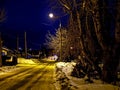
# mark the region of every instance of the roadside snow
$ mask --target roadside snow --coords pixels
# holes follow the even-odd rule
[[[57,90],[120,90],[120,87],[119,87],[109,84],[104,83],[103,85],[103,82],[100,80],[94,80],[93,79],[94,83],[90,83],[92,84],[85,82],[86,77],[84,78],[79,78],[73,77],[72,78],[71,73],[73,69],[76,64],[75,62],[66,62],[68,63],[63,62],[59,62],[57,63],[56,63],[55,78],[56,82],[55,83],[56,88],[57,86]]]
[[[14,66],[4,66],[0,67],[0,75],[5,73],[8,72],[14,71],[18,69],[19,69],[19,64],[25,65],[23,64],[27,65],[28,64],[32,65],[33,64],[39,64],[40,62],[36,59],[30,59],[18,58],[18,65]]]
[[[18,58],[18,63],[21,64],[39,64],[40,62],[36,59],[28,59],[22,58]]]
[[[4,67],[0,67],[0,74],[4,74],[4,73],[17,70],[19,68],[16,66],[2,66]]]
[[[112,85],[104,83],[103,85],[103,82],[100,80],[94,80],[94,83],[91,84],[86,82],[85,81],[86,76],[85,78],[79,78],[73,77],[72,78],[71,73],[73,69],[76,64],[75,62],[66,62],[68,63],[63,62],[59,62],[55,64],[56,69],[55,67],[54,78],[55,80],[54,84],[57,90],[120,90],[120,87],[119,87]],[[14,71],[20,68],[17,66],[2,66],[4,67],[0,67],[0,74],[3,74],[7,72]],[[34,64],[37,62],[34,60],[23,60],[21,57],[19,60],[19,63],[23,63],[21,64],[25,63],[25,64],[29,62],[29,64]]]

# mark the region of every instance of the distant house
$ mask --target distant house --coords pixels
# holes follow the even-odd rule
[[[9,49],[5,47],[2,47],[2,61],[3,65],[16,65],[17,63],[17,57],[12,50]]]
[[[5,47],[2,47],[2,56],[8,55],[9,54],[13,52],[13,51]]]
[[[2,48],[2,53],[3,57],[5,55],[7,55],[8,49],[3,47]]]

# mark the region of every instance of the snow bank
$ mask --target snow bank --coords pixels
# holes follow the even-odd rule
[[[61,71],[65,73],[66,75],[70,75],[73,69],[76,64],[77,63],[71,62],[66,62],[68,63],[62,62],[58,62],[60,63],[56,63],[56,69],[57,71]]]
[[[0,67],[0,74],[4,74],[4,73],[17,70],[19,68],[16,66],[2,66],[4,67]]]
[[[93,79],[94,83],[91,83],[91,84],[87,82],[85,82],[85,78],[87,77],[83,78],[79,78],[73,77],[72,78],[71,73],[73,69],[76,64],[75,62],[66,62],[68,63],[63,62],[59,62],[57,63],[56,63],[55,78],[56,78],[55,81],[56,79],[55,85],[57,88],[57,90],[120,90],[120,87],[119,87],[112,85],[103,83],[101,80],[94,80]]]
[[[71,62],[67,63],[63,62],[58,62],[60,63],[56,63],[56,68],[55,73],[56,81],[55,86],[59,89],[57,90],[69,90],[70,89],[72,85],[71,86],[70,81],[68,77],[69,77],[73,69],[76,64],[77,63]],[[58,87],[59,87],[60,88],[58,88]]]
[[[22,58],[18,58],[18,63],[21,64],[39,64],[40,62],[36,59],[28,59]]]

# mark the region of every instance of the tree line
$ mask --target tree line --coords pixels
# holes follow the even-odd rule
[[[53,48],[55,53],[59,55],[60,49],[60,38],[62,38],[62,43],[61,41],[62,47],[62,60],[65,61],[73,59],[76,59],[83,64],[87,63],[90,67],[94,67],[98,71],[100,76],[102,80],[107,82],[110,83],[116,81],[117,75],[117,70],[120,60],[120,10],[119,12],[120,6],[120,1],[118,0],[50,0],[51,5],[54,10],[57,10],[58,7],[63,9],[61,10],[63,10],[65,14],[69,14],[69,22],[67,26],[65,27],[60,28],[57,30],[55,35],[48,34],[50,35],[46,36],[48,37],[48,44],[50,48]],[[102,62],[103,66],[100,73],[99,69],[99,63]],[[60,31],[61,28],[61,33]]]

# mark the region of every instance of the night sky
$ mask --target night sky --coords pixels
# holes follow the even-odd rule
[[[10,48],[16,49],[16,40],[17,34],[19,37],[19,46],[23,48],[24,48],[24,33],[26,30],[27,36],[27,40],[28,48],[32,48],[36,49],[40,48],[40,44],[42,46],[45,41],[45,36],[49,29],[50,32],[54,32],[55,28],[59,27],[57,26],[59,25],[54,23],[56,22],[49,19],[48,15],[51,11],[49,10],[51,10],[49,6],[48,0],[1,0],[0,3],[0,8],[5,8],[6,13],[5,18],[6,16],[6,20],[4,22],[0,23],[0,32],[2,32],[3,45]]]

